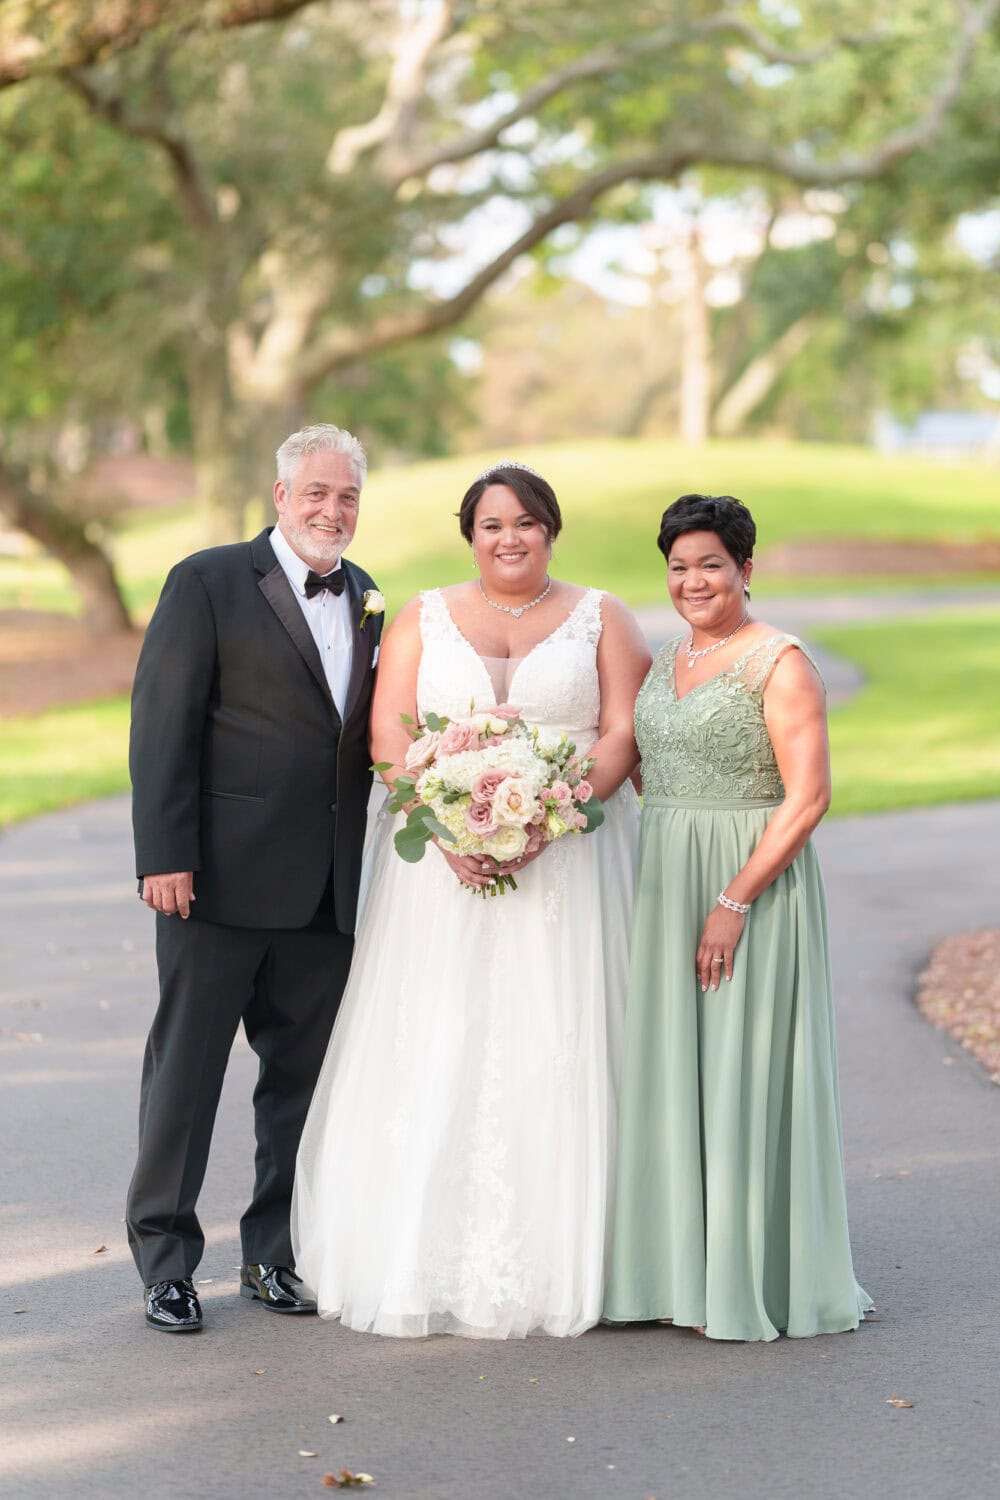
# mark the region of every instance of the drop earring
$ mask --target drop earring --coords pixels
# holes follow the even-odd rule
[[[475,573],[478,569],[478,564],[475,551],[476,550],[472,549],[472,569]]]

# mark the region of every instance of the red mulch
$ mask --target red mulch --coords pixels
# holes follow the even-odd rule
[[[18,610],[0,610],[0,718],[37,714],[58,705],[83,702],[129,692],[142,636],[141,630],[109,636],[91,636],[67,616]]]
[[[993,1082],[1000,1083],[1000,928],[952,936],[939,944],[919,980],[917,1004],[926,1019],[958,1040],[986,1069]]]

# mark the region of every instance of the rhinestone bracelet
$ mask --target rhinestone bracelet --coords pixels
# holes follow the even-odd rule
[[[751,903],[742,903],[732,899],[723,891],[718,898],[718,903],[727,909],[742,915],[746,915],[750,911]]]

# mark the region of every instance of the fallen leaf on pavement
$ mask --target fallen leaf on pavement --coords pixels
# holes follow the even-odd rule
[[[314,1458],[318,1456],[315,1451],[307,1450],[298,1450],[298,1456],[305,1458]]]
[[[93,1256],[107,1251],[107,1245],[103,1243],[90,1252]]]
[[[253,1373],[257,1376],[263,1376],[266,1372],[266,1368],[255,1369]]]
[[[915,1403],[896,1396],[887,1399],[886,1403],[896,1408],[913,1408]]]
[[[330,1414],[328,1417],[328,1421],[332,1424],[337,1424],[343,1422],[344,1420],[343,1416],[339,1414]]]
[[[324,1476],[323,1483],[326,1487],[342,1488],[347,1487],[357,1487],[376,1484],[374,1479],[371,1475],[361,1471],[354,1473],[342,1467],[336,1474],[327,1472]]]

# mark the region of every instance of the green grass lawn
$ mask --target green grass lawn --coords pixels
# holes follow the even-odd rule
[[[127,789],[128,698],[122,697],[57,709],[35,716],[3,720],[0,730],[0,827],[21,819]]]
[[[833,815],[843,815],[1000,795],[1000,609],[981,609],[890,624],[885,622],[816,632],[818,640],[860,666],[867,680],[862,690],[849,702],[831,713],[830,727],[834,782]]]
[[[654,542],[662,509],[679,494],[692,490],[734,493],[749,504],[757,520],[764,558],[757,577],[772,592],[881,587],[912,582],[893,574],[834,578],[767,574],[766,547],[793,539],[862,537],[965,540],[1000,531],[1000,475],[987,465],[940,466],[922,459],[886,458],[864,448],[783,443],[714,443],[699,451],[671,441],[595,439],[526,449],[519,455],[550,477],[562,502],[566,527],[557,545],[555,566],[560,576],[582,583],[598,583],[638,606],[663,597],[663,566]],[[372,472],[366,486],[359,529],[351,553],[375,575],[393,608],[422,588],[470,576],[469,551],[460,539],[454,514],[467,484],[494,454],[476,454]],[[149,612],[169,565],[200,545],[192,509],[135,514],[117,532],[113,548],[130,603],[141,613]],[[0,607],[74,610],[75,600],[58,565],[43,559],[18,560],[0,558]],[[944,572],[922,584],[956,581]],[[254,531],[266,520],[262,509],[254,519]]]
[[[971,539],[1000,529],[997,470],[980,465],[940,466],[921,460],[885,459],[865,449],[788,444],[714,444],[699,452],[672,442],[601,440],[528,449],[519,455],[550,477],[564,505],[565,530],[556,547],[558,576],[608,588],[636,607],[665,599],[663,564],[654,540],[664,504],[689,489],[736,493],[750,505],[758,521],[761,548],[799,536]],[[822,640],[859,664],[868,678],[862,694],[832,716],[837,815],[1000,793],[1000,613],[985,613],[825,631]],[[492,455],[468,456],[373,473],[366,487],[359,530],[351,552],[375,574],[393,609],[421,588],[472,576],[454,515],[465,487]],[[0,734],[0,824],[124,788],[127,703],[118,699],[4,722]],[[121,529],[114,547],[130,602],[141,614],[151,608],[168,567],[199,545],[194,513],[184,509],[137,514]],[[51,561],[0,559],[0,607],[73,610],[74,600],[61,570]],[[766,593],[912,584],[914,579],[873,575],[849,579],[767,576],[766,557],[756,576]],[[921,584],[953,582],[944,574]]]

